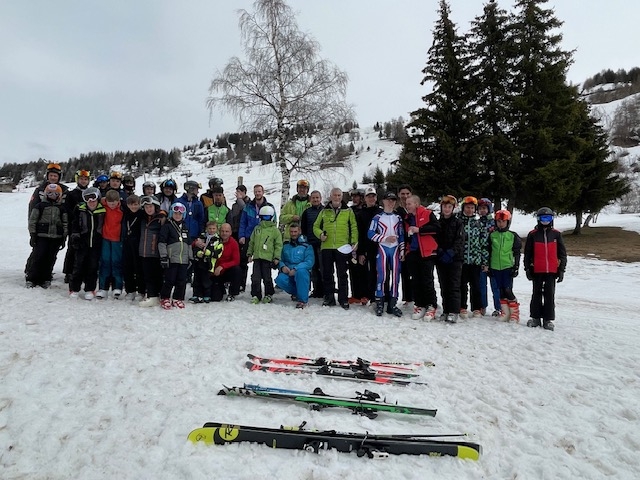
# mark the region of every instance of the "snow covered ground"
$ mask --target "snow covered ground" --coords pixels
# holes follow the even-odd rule
[[[69,300],[62,280],[60,255],[52,288],[29,290],[23,287],[23,266],[29,251],[25,212],[30,192],[0,195],[1,254],[0,260],[0,476],[4,479],[122,478],[167,479],[255,478],[260,479],[411,479],[415,478],[496,479],[635,479],[640,469],[638,426],[640,422],[640,268],[636,265],[570,257],[565,281],[558,286],[556,332],[497,322],[488,317],[448,325],[376,316],[367,308],[322,308],[317,300],[304,311],[295,310],[287,295],[277,294],[273,305],[251,306],[246,294],[233,304],[188,305],[184,311],[143,310],[130,302]],[[208,447],[187,442],[188,432],[208,421],[275,427],[308,421],[308,427],[370,433],[417,433],[466,432],[485,449],[479,462],[455,459],[402,456],[376,461],[336,452],[308,453],[247,444]],[[428,386],[397,387],[364,385],[321,378],[253,373],[243,368],[246,352],[267,356],[291,354],[398,361],[433,360],[437,366],[419,370]],[[294,404],[215,396],[220,387],[245,383],[309,390],[318,385],[331,394],[351,395],[360,388],[374,389],[391,401],[439,409],[436,418],[382,414],[374,420],[352,415],[346,410],[315,412]],[[640,232],[640,216],[601,214],[595,227],[615,224]],[[526,321],[531,286],[521,273],[514,285]],[[514,229],[524,235],[533,224],[533,218],[517,215]],[[573,227],[572,217],[557,221],[561,227]]]

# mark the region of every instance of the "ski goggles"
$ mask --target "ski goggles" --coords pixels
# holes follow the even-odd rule
[[[157,198],[156,198],[152,196],[142,196],[140,199],[140,204],[143,208],[146,205],[153,205],[160,206],[160,203]]]
[[[539,221],[545,223],[549,223],[553,221],[553,215],[542,215],[539,217]]]
[[[183,215],[186,213],[186,208],[183,204],[179,203],[174,203],[176,204],[171,205],[170,209],[171,213],[179,213]]]
[[[90,178],[91,174],[90,175],[90,171],[86,170],[79,170],[76,172],[76,176],[79,177],[85,177]]]
[[[468,197],[465,197],[462,203],[465,204],[473,204],[476,206],[478,205],[478,201],[476,197],[470,196],[466,196]]]
[[[87,193],[83,195],[83,198],[85,202],[92,201],[97,201],[98,199],[98,194],[94,193]]]
[[[115,171],[110,174],[110,179],[116,179],[122,181],[122,174],[119,172]]]
[[[440,203],[443,204],[449,204],[455,207],[457,206],[457,200],[454,196],[450,195],[447,195],[443,196]]]

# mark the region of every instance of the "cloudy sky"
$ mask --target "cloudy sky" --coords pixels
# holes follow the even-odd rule
[[[30,161],[41,157],[62,162],[83,152],[181,147],[224,132],[238,130],[237,122],[231,117],[215,111],[210,121],[205,104],[210,80],[232,55],[241,55],[237,9],[251,9],[253,0],[0,0],[0,163]],[[322,48],[321,54],[349,74],[348,101],[354,104],[361,127],[402,116],[419,107],[426,88],[419,86],[437,10],[438,0],[289,0],[301,29],[316,37]],[[578,84],[604,68],[630,68],[640,65],[637,43],[637,20],[640,16],[640,4],[618,0],[551,0],[558,18],[563,21],[564,49],[576,49],[568,80]],[[453,18],[461,32],[468,30],[469,21],[483,12],[481,0],[450,0]],[[501,1],[502,6],[509,9],[514,1]]]

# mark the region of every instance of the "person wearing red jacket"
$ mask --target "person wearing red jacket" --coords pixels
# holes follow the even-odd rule
[[[222,252],[216,263],[212,278],[213,281],[211,301],[215,302],[219,302],[223,299],[225,292],[225,284],[229,282],[229,292],[225,301],[234,301],[240,290],[241,273],[240,260],[240,250],[238,242],[232,236],[232,228],[229,223],[225,223],[220,226],[219,234],[223,247]]]
[[[419,320],[426,316],[428,321],[435,318],[437,303],[436,293],[434,283],[434,270],[437,248],[436,237],[440,230],[440,225],[434,213],[420,204],[420,197],[413,195],[406,200],[406,208],[407,214],[404,219],[407,236],[405,240],[406,251],[405,264],[408,268],[412,283],[412,290],[414,294],[414,308],[412,319]]]
[[[555,293],[556,281],[559,283],[563,281],[567,260],[567,255],[561,232],[553,228],[554,211],[547,207],[543,207],[538,210],[537,215],[538,224],[527,236],[524,255],[524,266],[527,279],[533,282],[533,292],[530,304],[530,319],[526,325],[530,327],[542,327],[547,330],[554,331],[555,309]]]

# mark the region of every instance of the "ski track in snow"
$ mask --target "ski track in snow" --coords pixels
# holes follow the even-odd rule
[[[7,479],[112,478],[264,478],[325,480],[340,478],[397,479],[430,478],[499,479],[634,479],[639,468],[640,333],[639,265],[570,257],[565,281],[558,285],[556,332],[525,328],[531,286],[523,274],[515,280],[515,292],[521,303],[521,324],[505,323],[489,318],[463,320],[457,325],[417,322],[408,318],[376,317],[368,307],[322,308],[317,300],[305,311],[297,311],[285,293],[276,294],[274,304],[253,306],[245,294],[232,304],[188,305],[184,311],[139,308],[124,301],[70,301],[60,275],[63,254],[59,256],[52,289],[25,290],[22,271],[29,249],[24,217],[27,195],[0,195],[3,248],[0,266],[0,375],[0,476]],[[271,427],[307,422],[310,428],[379,433],[466,432],[485,449],[479,463],[448,458],[394,456],[379,462],[333,451],[316,454],[245,444],[208,447],[187,442],[187,434],[208,420]],[[391,361],[435,361],[436,367],[421,367],[419,380],[429,385],[393,386],[247,371],[243,366],[248,352],[275,357],[292,354]],[[245,382],[308,391],[319,385],[327,393],[352,396],[356,390],[372,389],[393,402],[439,409],[436,418],[383,414],[373,421],[338,408],[319,412],[294,404],[215,395],[222,385],[235,386]],[[628,215],[628,228],[638,230],[640,219]],[[610,224],[604,215],[598,224]]]

